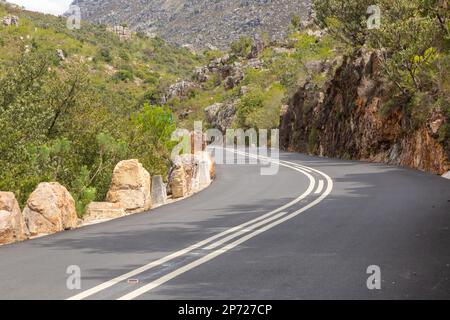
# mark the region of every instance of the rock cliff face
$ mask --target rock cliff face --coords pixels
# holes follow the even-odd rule
[[[132,29],[146,32],[157,35],[170,42],[181,45],[189,44],[195,47],[207,47],[212,45],[224,48],[232,41],[243,35],[252,35],[262,31],[267,32],[276,39],[283,36],[286,28],[289,24],[293,15],[307,17],[310,0],[168,0],[130,0],[126,1],[118,0],[76,0],[72,3],[81,7],[82,19],[112,25],[128,24]]]
[[[392,104],[393,99],[389,94],[388,82],[382,79],[380,72],[380,62],[379,53],[360,50],[355,57],[344,57],[342,63],[323,87],[318,86],[308,81],[303,84],[291,99],[289,105],[282,113],[280,130],[281,146],[288,150],[306,152],[323,156],[374,161],[406,166],[435,173],[442,174],[449,170],[450,149],[447,142],[439,140],[439,129],[448,122],[441,110],[431,110],[426,120],[417,126],[404,110],[405,101],[400,101],[388,112],[383,112],[389,100]]]

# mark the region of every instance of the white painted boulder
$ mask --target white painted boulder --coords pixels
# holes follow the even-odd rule
[[[114,169],[113,176],[109,191],[107,195],[107,202],[117,203],[121,203],[127,213],[136,213],[148,210],[151,208],[151,178],[148,172],[137,159],[120,161]]]
[[[198,159],[199,162],[203,161],[207,162],[209,170],[210,179],[213,180],[215,177],[215,162],[213,158],[209,152],[207,151],[200,151],[195,154]]]
[[[31,236],[43,234],[49,234],[74,228],[77,226],[78,219],[75,207],[75,201],[65,187],[56,182],[48,183],[44,182],[39,184],[35,191],[30,195],[23,213],[23,215]]]
[[[198,185],[199,189],[202,189],[206,187],[211,183],[210,168],[209,162],[205,160],[202,160],[199,162],[197,175],[198,177]]]
[[[446,173],[442,175],[443,178],[450,179],[450,171],[446,172]]]
[[[163,177],[161,175],[157,175],[152,177],[151,196],[153,205],[161,205],[166,203],[167,201],[167,190],[166,186],[163,181]]]

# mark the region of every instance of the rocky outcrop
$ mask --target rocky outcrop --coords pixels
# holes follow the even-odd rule
[[[0,192],[0,245],[24,240],[27,238],[28,231],[26,227],[25,222],[18,203],[13,193],[9,192]]]
[[[56,55],[57,57],[60,61],[64,61],[66,58],[63,50],[61,49],[57,49],[56,51]]]
[[[193,77],[195,81],[202,83],[207,81],[211,78],[211,74],[210,69],[206,66],[202,66],[204,67],[196,67],[193,73]]]
[[[82,220],[86,223],[94,222],[98,221],[118,218],[126,215],[125,210],[121,203],[99,202],[91,202],[86,208],[86,212]]]
[[[111,32],[117,35],[121,41],[128,40],[130,40],[132,37],[132,33],[128,27],[124,26],[110,26],[106,28],[108,32]]]
[[[132,160],[125,160],[118,163],[113,172],[112,180],[109,191],[107,195],[107,202],[121,203],[127,213],[136,213],[151,209],[151,178],[148,172],[137,159]]]
[[[125,1],[121,0],[85,0],[73,2],[81,7],[83,14],[83,19],[93,22],[111,24],[115,24],[119,21],[126,21],[132,29],[145,31],[152,34],[156,34],[167,41],[180,45],[188,44],[192,47],[201,48],[214,46],[225,48],[234,40],[238,39],[242,36],[266,33],[276,40],[284,37],[293,15],[299,15],[305,18],[309,11],[308,9],[310,0],[279,0],[275,1],[263,0],[244,1],[240,0],[217,0],[213,1],[199,0],[166,0],[154,1],[132,0]]]
[[[231,128],[233,123],[236,119],[236,113],[237,111],[236,106],[236,102],[232,103],[226,103],[228,104],[221,103],[217,103],[212,105],[205,108],[205,118],[211,128],[216,128],[223,132],[224,132],[229,128]]]
[[[77,227],[77,215],[74,200],[66,188],[56,182],[51,183],[40,183],[30,196],[23,211],[23,215],[31,237],[42,234],[49,234]]]
[[[359,159],[401,165],[441,174],[449,170],[449,150],[438,139],[438,130],[448,121],[439,110],[433,110],[425,121],[418,126],[413,125],[412,120],[401,107],[405,102],[398,98],[394,108],[383,112],[387,103],[392,103],[396,98],[390,95],[390,83],[382,77],[380,69],[380,53],[361,50],[354,55],[345,58],[327,83],[322,87],[311,82],[311,78],[307,79],[291,99],[288,107],[282,112],[280,130],[280,144],[284,149],[305,152],[325,156],[349,159]],[[327,72],[327,64],[317,64],[312,72]]]
[[[18,27],[19,25],[19,17],[13,15],[9,15],[2,18],[2,24],[5,26],[14,26]]]
[[[230,90],[236,87],[242,81],[244,77],[244,73],[239,69],[234,69],[232,73],[232,74],[225,78],[224,83],[224,87],[226,90]]]
[[[169,87],[167,95],[167,99],[172,99],[176,97],[180,98],[181,99],[188,97],[189,95],[197,86],[194,82],[183,80],[182,80],[173,84]]]

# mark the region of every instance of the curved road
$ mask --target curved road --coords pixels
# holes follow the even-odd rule
[[[185,200],[144,213],[24,242],[0,247],[0,299],[346,299],[450,299],[450,180],[413,170],[379,164],[326,159],[291,153],[281,153],[279,173],[270,177],[261,175],[259,165],[221,165],[217,167],[217,179],[208,189]],[[82,289],[67,290],[67,268],[72,264],[81,268]],[[379,266],[381,273],[381,290],[369,290],[366,283],[368,266]]]

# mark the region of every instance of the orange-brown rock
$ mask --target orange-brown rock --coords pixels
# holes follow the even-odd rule
[[[5,244],[23,240],[27,238],[27,231],[24,219],[21,212],[19,205],[13,193],[11,192],[0,192],[0,244]]]
[[[307,80],[291,99],[288,108],[283,110],[280,128],[280,144],[283,149],[346,159],[359,159],[406,166],[438,174],[442,174],[450,169],[449,159],[450,149],[439,138],[440,128],[448,122],[440,110],[432,110],[427,119],[414,126],[402,107],[408,102],[391,96],[391,84],[381,75],[380,64],[382,52],[361,50],[354,56],[344,57],[343,61],[323,87],[318,87]],[[392,105],[389,109],[386,104]]]
[[[77,215],[75,207],[75,201],[65,187],[56,182],[51,183],[40,183],[30,196],[23,211],[23,215],[31,236],[43,234],[49,234],[77,227]]]
[[[114,169],[112,180],[106,201],[114,203],[121,203],[127,213],[135,213],[145,211],[151,209],[151,178],[148,172],[137,159],[120,161]]]

